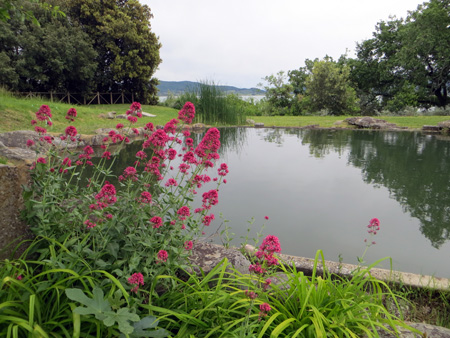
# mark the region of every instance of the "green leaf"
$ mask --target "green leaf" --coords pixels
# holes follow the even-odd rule
[[[112,308],[112,309],[116,310],[120,308],[125,302],[125,301],[126,300],[122,299],[123,295],[121,290],[117,290],[114,294],[114,296],[113,297],[109,297],[108,300]]]
[[[134,313],[130,313],[128,308],[120,308],[117,312],[109,311],[105,313],[106,318],[102,321],[107,326],[112,326],[116,322],[118,323],[119,329],[121,332],[128,335],[132,333],[134,329],[130,324],[129,321],[133,321],[134,322],[139,321],[140,317]]]
[[[110,242],[109,244],[108,242],[107,249],[106,247],[108,253],[111,255],[116,259],[117,259],[117,254],[120,248],[118,243],[114,242]]]
[[[87,297],[83,291],[79,289],[66,289],[65,292],[68,298],[74,301],[76,301],[86,306],[86,308],[82,307],[78,307],[74,309],[74,313],[85,315],[94,314],[97,319],[102,320],[104,319],[103,313],[107,311],[112,311],[108,301],[104,299],[104,295],[103,291],[99,288],[95,287],[93,290],[93,298]]]
[[[141,319],[140,321],[133,324],[135,330],[130,334],[130,338],[150,337],[157,338],[163,338],[168,336],[169,332],[164,329],[150,330],[148,329],[153,329],[157,327],[158,321],[156,317],[148,316]],[[125,334],[121,334],[119,338],[125,338]]]

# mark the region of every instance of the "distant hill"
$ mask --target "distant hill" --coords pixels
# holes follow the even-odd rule
[[[194,89],[201,84],[199,82],[185,81],[160,81],[160,83],[157,87],[159,90],[158,96],[167,96],[169,92],[175,95],[178,95],[183,93]],[[226,93],[235,93],[241,95],[264,95],[265,92],[263,90],[256,88],[238,88],[233,86],[215,85],[219,88]]]

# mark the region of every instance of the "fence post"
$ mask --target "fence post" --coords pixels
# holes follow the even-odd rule
[[[124,104],[124,96],[123,91],[121,92],[122,104]]]
[[[70,92],[67,92],[68,100],[68,104],[71,104],[70,97]]]
[[[100,105],[100,95],[98,91],[97,93],[98,105]]]
[[[53,102],[53,93],[51,90],[50,93],[51,102]]]

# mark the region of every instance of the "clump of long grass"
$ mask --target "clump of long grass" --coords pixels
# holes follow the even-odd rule
[[[215,337],[344,337],[379,336],[379,331],[390,332],[398,337],[398,326],[416,331],[403,323],[401,319],[391,314],[382,303],[387,296],[392,299],[394,307],[398,308],[397,298],[385,283],[371,276],[369,271],[374,265],[357,270],[351,280],[344,279],[325,271],[320,274],[318,268],[320,260],[324,264],[323,253],[319,250],[316,256],[312,276],[308,276],[292,267],[281,264],[280,270],[268,277],[273,281],[268,288],[257,288],[265,282],[258,275],[238,273],[225,259],[208,274],[200,276],[188,273],[188,278],[181,279],[171,276],[159,276],[158,278],[177,279],[177,288],[161,295],[151,292],[149,303],[141,306],[158,317],[165,328],[172,332],[177,332],[178,336]],[[268,312],[261,314],[261,305],[269,306]]]
[[[246,102],[238,97],[237,95],[225,93],[220,87],[213,82],[200,82],[198,86],[192,86],[182,94],[178,96],[169,93],[169,95],[162,105],[180,110],[185,102],[192,102],[196,108],[196,115],[195,122],[213,125],[240,125],[245,124],[247,112],[254,110],[253,104]]]

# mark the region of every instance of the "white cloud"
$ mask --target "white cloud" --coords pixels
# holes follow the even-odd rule
[[[376,1],[362,0],[328,0],[316,1],[294,0],[190,0],[140,0],[141,3],[149,5],[154,16],[151,22],[152,30],[160,39],[162,46],[160,53],[163,61],[155,75],[162,80],[180,81],[185,80],[213,80],[217,83],[246,87],[254,87],[265,76],[281,70],[291,70],[303,66],[305,59],[323,58],[327,54],[336,59],[348,50],[354,51],[357,42],[370,38],[379,20],[388,20],[390,15],[405,17],[408,10],[415,10],[422,1],[414,0],[380,0]]]

